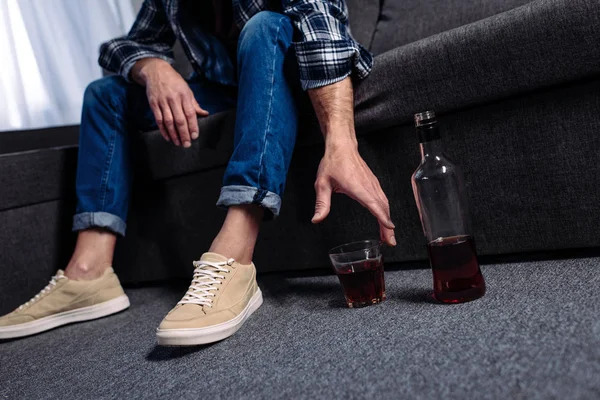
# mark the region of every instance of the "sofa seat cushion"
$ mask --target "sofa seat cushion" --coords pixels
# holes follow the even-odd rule
[[[185,149],[166,142],[158,130],[140,133],[139,144],[136,149],[136,154],[140,167],[138,175],[157,180],[226,165],[233,150],[233,137],[235,122],[235,110],[210,115],[205,118],[198,118],[199,138],[193,141],[191,148]]]

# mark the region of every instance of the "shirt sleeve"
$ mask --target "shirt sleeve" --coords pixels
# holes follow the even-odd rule
[[[316,88],[332,84],[352,75],[360,79],[364,78],[371,72],[373,61],[372,55],[352,37],[349,29],[346,5],[344,0],[283,0],[283,12],[292,20],[299,34],[298,40],[293,43],[299,66],[301,83],[304,90]]]
[[[99,59],[100,66],[111,72],[117,73],[123,76],[126,80],[130,81],[130,71],[137,61],[144,58],[160,58],[172,64],[174,60],[172,49],[175,41],[175,35],[171,28],[161,0],[145,0],[130,31],[126,36],[111,40],[101,45]]]

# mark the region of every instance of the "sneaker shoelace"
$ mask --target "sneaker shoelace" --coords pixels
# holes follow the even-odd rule
[[[20,310],[34,303],[38,300],[45,294],[51,290],[57,284],[60,279],[65,279],[67,278],[63,275],[56,275],[51,278],[51,279],[48,285],[32,298],[24,304],[18,307],[19,311]]]
[[[178,304],[196,304],[210,307],[216,294],[214,293],[226,278],[220,273],[228,273],[231,271],[225,266],[230,266],[234,263],[235,259],[230,259],[223,262],[197,261],[192,262],[195,268],[192,282],[186,294]]]

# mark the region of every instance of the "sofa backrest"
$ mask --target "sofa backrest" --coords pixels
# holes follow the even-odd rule
[[[367,48],[370,46],[379,16],[380,12],[380,0],[346,0],[348,10],[351,33],[357,41]]]
[[[531,2],[533,0],[382,0],[381,11],[372,40],[371,51],[376,55],[409,43],[498,14]],[[355,0],[359,9],[361,0]]]

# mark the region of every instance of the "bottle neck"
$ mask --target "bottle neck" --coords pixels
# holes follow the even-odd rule
[[[416,128],[421,150],[422,159],[423,161],[429,158],[439,155],[443,152],[443,145],[441,141],[441,133],[436,120],[420,126]]]
[[[420,143],[420,148],[422,160],[426,160],[432,158],[442,155],[444,149],[442,141],[439,139],[435,139],[437,140],[432,140],[425,142]]]

